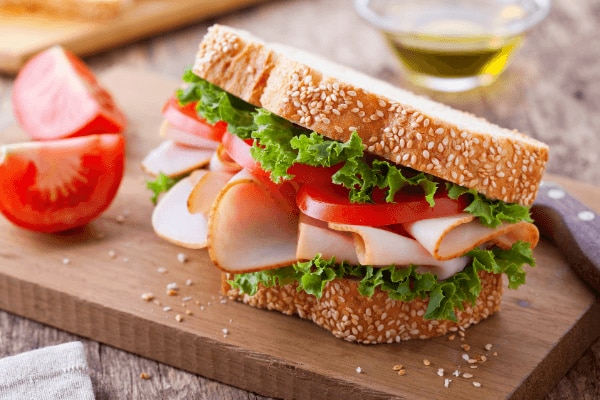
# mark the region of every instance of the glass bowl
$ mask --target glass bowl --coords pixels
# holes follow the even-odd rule
[[[354,0],[354,7],[361,17],[381,32],[399,60],[408,77],[413,83],[430,89],[447,92],[457,92],[491,84],[506,68],[512,56],[519,47],[527,32],[546,17],[551,7],[551,0],[364,0]]]

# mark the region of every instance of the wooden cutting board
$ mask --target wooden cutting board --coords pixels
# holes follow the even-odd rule
[[[146,178],[139,165],[141,158],[161,140],[158,134],[161,106],[179,83],[156,75],[125,69],[114,69],[99,77],[129,116],[127,172],[117,197],[104,215],[81,231],[55,235],[38,234],[16,228],[0,217],[0,308],[19,315],[152,359],[266,396],[309,399],[326,398],[364,399],[371,398],[441,398],[532,399],[544,396],[600,334],[600,303],[593,293],[572,273],[566,261],[551,244],[543,241],[535,251],[538,265],[528,271],[527,284],[517,291],[506,290],[501,313],[467,330],[464,339],[444,337],[423,341],[418,340],[389,345],[359,345],[340,340],[310,322],[272,312],[254,309],[221,297],[219,291],[219,272],[209,261],[206,251],[181,249],[162,240],[153,233],[150,221],[153,207],[145,187]],[[562,179],[561,183],[600,212],[600,188]],[[25,140],[25,135],[15,127],[2,134],[4,142]],[[472,367],[462,357],[466,352],[470,357],[487,356],[487,360]],[[178,296],[166,295],[169,283],[176,283],[180,288]],[[400,377],[393,367],[398,364],[404,365],[407,374]],[[141,299],[142,294],[152,292],[157,300],[148,302]],[[469,379],[452,375],[454,371],[473,374]],[[180,262],[178,254],[184,254],[188,261]],[[460,346],[464,344],[471,346],[467,352]],[[428,359],[432,365],[424,366],[423,359]],[[184,318],[178,323],[176,314]],[[445,379],[452,379],[446,388]]]
[[[235,9],[251,5],[265,0],[134,0],[131,5],[116,17],[100,21],[70,19],[55,17],[44,14],[33,14],[20,11],[0,10],[0,73],[15,74],[23,63],[33,55],[42,50],[56,44],[62,45],[81,56],[87,56],[126,43],[173,29]]]

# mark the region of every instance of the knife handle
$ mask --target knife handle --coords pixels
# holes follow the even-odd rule
[[[600,293],[600,216],[582,203],[557,184],[545,182],[540,188],[535,202],[531,209],[533,219],[540,230],[541,234],[551,239],[565,256],[569,264],[576,274],[598,293]]]

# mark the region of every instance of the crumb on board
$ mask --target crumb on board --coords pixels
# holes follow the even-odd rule
[[[146,292],[148,293],[143,293],[141,296],[142,300],[147,301],[147,302],[151,301],[155,299],[155,296],[150,292]]]
[[[430,366],[431,364],[430,360],[429,359],[425,359],[424,358],[423,363],[426,366]]]
[[[163,274],[167,272],[167,269],[163,267],[158,267],[157,270],[157,272]]]
[[[150,374],[146,372],[142,372],[141,374],[140,372],[140,378],[144,380],[147,380],[151,378],[151,375]]]
[[[356,373],[360,374],[362,373],[362,369],[359,365],[357,368],[356,366]]]
[[[175,319],[178,322],[182,322],[184,318],[183,317],[181,314],[176,314]]]
[[[183,253],[178,253],[177,255],[177,259],[180,263],[184,263],[188,261],[187,256]]]

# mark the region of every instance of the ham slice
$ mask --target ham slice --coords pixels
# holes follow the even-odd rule
[[[192,214],[201,213],[204,217],[208,219],[209,213],[219,192],[223,189],[232,177],[234,174],[220,171],[212,171],[200,170],[204,173],[195,181],[197,182],[192,189],[187,199],[187,205],[188,211]]]
[[[290,211],[285,201],[280,199],[259,180],[243,169],[231,179],[218,195],[211,210],[209,218],[209,256],[215,265],[226,272],[243,273],[276,268],[296,263],[296,251],[298,240],[298,214]]]
[[[508,248],[517,241],[522,240],[530,243],[532,248],[536,246],[539,239],[539,232],[535,225],[524,221],[514,224],[505,223],[496,228],[490,228],[483,225],[472,215],[465,213],[460,215],[423,220],[404,225],[405,229],[434,257],[439,260],[448,260],[463,255],[472,249],[487,243],[492,243],[504,248]]]
[[[219,146],[220,142],[204,138],[196,134],[181,130],[165,119],[162,123],[160,129],[160,135],[166,139],[171,140],[181,145],[198,148],[215,150]]]
[[[359,263],[364,265],[383,266],[393,265],[402,266],[407,266],[411,264],[420,265],[419,272],[431,272],[437,275],[438,279],[445,279],[455,274],[463,269],[469,261],[469,257],[459,257],[446,261],[441,261],[435,258],[416,240],[385,229],[365,226],[330,223],[329,227],[334,230],[351,233],[354,239],[355,249]]]
[[[200,170],[176,183],[160,200],[153,211],[151,220],[153,229],[158,236],[172,243],[188,248],[197,249],[206,247],[207,243],[208,227],[208,220],[203,214],[192,214],[188,211],[187,200],[197,181],[202,178],[206,171]]]
[[[352,264],[358,264],[359,262],[355,248],[354,240],[351,234],[346,232],[333,230],[328,227],[327,222],[315,219],[301,213],[299,221],[299,226],[298,245],[296,255],[297,260],[309,260],[314,258],[316,254],[321,254],[325,259],[329,259],[333,257],[338,261],[345,261]]]
[[[157,176],[161,172],[166,175],[171,177],[175,177],[183,175],[207,165],[211,159],[214,149],[202,149],[179,145],[175,142],[171,140],[165,140],[158,146],[148,153],[148,154],[142,161],[141,165],[143,170],[153,176]]]
[[[215,151],[212,156],[208,166],[208,169],[212,171],[222,171],[234,174],[240,171],[242,167],[234,161],[231,158],[225,149],[223,145],[220,145]]]

